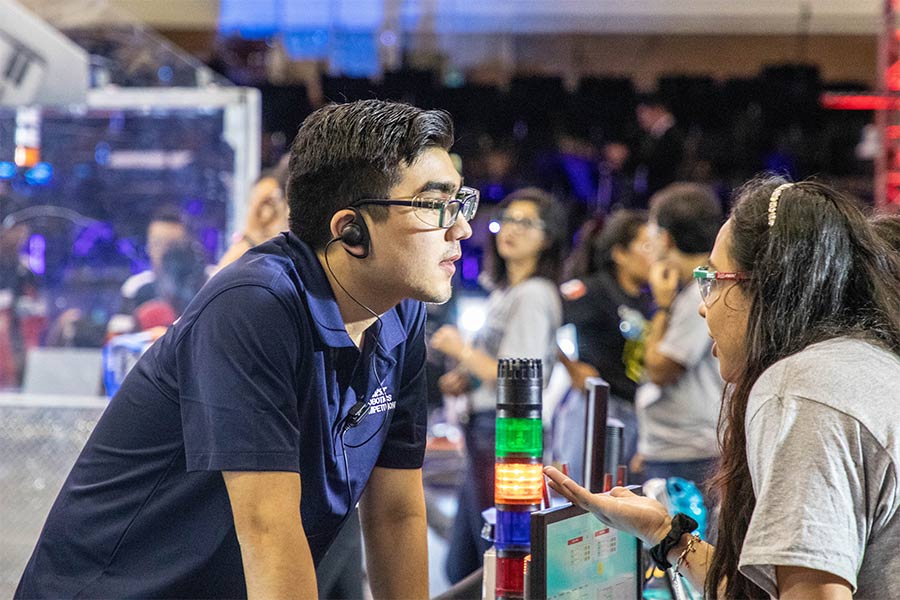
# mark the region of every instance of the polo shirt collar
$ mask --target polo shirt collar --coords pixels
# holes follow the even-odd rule
[[[290,231],[284,234],[294,255],[293,259],[300,275],[300,288],[305,297],[317,333],[329,347],[356,347],[348,334],[332,289],[322,266],[312,248]],[[397,313],[395,306],[380,316],[381,327],[378,320],[369,328],[378,333],[379,346],[385,351],[389,351],[405,340],[408,335]]]

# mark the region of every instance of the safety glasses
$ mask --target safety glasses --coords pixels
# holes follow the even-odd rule
[[[708,308],[715,302],[719,295],[720,291],[721,282],[738,282],[748,280],[752,278],[751,273],[745,272],[725,272],[712,270],[707,266],[701,266],[694,269],[693,273],[693,277],[698,283],[701,299]]]

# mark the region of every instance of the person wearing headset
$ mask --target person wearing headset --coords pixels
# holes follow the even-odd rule
[[[479,192],[463,186],[447,151],[455,137],[449,114],[395,103],[370,100],[320,108],[305,120],[292,146],[288,187],[290,230],[252,249],[209,281],[165,335],[143,356],[111,401],[59,495],[16,592],[16,597],[95,597],[316,598],[315,566],[358,501],[374,598],[427,598],[428,586],[425,508],[421,471],[426,433],[424,302],[447,302],[462,240],[472,235],[468,222],[478,208]]]

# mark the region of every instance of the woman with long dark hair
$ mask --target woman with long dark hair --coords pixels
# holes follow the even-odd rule
[[[565,240],[565,212],[554,197],[537,188],[524,188],[511,193],[501,204],[500,229],[491,240],[492,260],[489,267],[492,291],[488,299],[485,323],[470,345],[453,326],[445,325],[432,334],[431,346],[458,362],[457,368],[442,376],[438,383],[445,394],[469,396],[469,416],[465,434],[468,458],[467,471],[460,487],[458,510],[448,553],[448,577],[455,583],[481,566],[483,553],[489,545],[480,536],[483,523],[481,511],[493,505],[495,422],[497,362],[499,358],[539,358],[543,360],[545,379],[549,377],[556,350],[556,331],[561,324],[561,303],[557,287]]]
[[[554,461],[568,464],[570,473],[580,476],[583,468],[583,442],[586,410],[585,381],[587,377],[602,377],[610,385],[607,417],[620,420],[623,426],[621,464],[628,464],[637,451],[637,418],[634,405],[636,391],[642,375],[645,331],[653,312],[653,298],[647,285],[653,259],[652,246],[648,232],[648,214],[644,211],[622,209],[612,213],[602,228],[581,239],[582,248],[572,254],[588,254],[589,260],[584,261],[586,269],[573,271],[573,277],[561,285],[564,321],[575,326],[577,342],[577,361],[561,353],[560,357],[572,380],[572,388],[554,412],[552,441]]]
[[[705,317],[726,385],[720,427],[722,461],[712,484],[721,499],[718,545],[714,548],[691,535],[692,520],[680,514],[671,519],[660,504],[617,487],[608,495],[592,495],[548,466],[553,488],[615,527],[637,534],[649,547],[658,566],[672,565],[711,598],[850,598],[900,598],[900,406],[900,260],[875,233],[856,204],[825,185],[807,181],[793,184],[772,176],[751,181],[739,191],[732,215],[720,231],[708,265],[695,270],[702,296],[700,312]]]

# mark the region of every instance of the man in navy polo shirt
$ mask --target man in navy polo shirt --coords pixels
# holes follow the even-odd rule
[[[454,137],[449,114],[379,101],[367,101],[323,107],[305,120],[293,145],[288,188],[292,230],[260,245],[210,280],[179,320],[144,356],[113,398],[60,492],[17,590],[16,597],[168,598],[200,597],[315,598],[315,566],[358,501],[374,597],[425,598],[428,594],[425,509],[421,473],[425,439],[424,302],[445,302],[451,295],[450,281],[479,198],[476,191],[463,187],[447,151]]]

